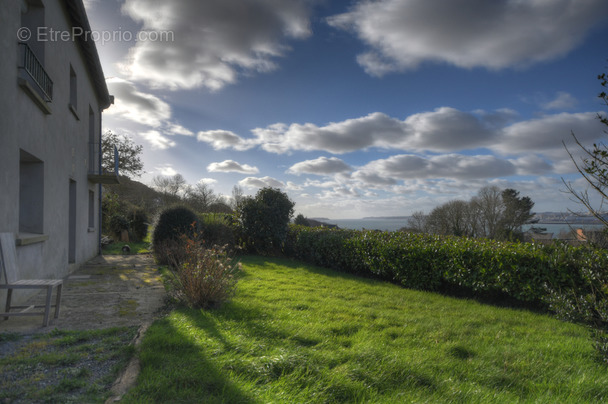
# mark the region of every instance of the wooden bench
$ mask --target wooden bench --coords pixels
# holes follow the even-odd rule
[[[60,305],[63,280],[59,279],[44,279],[22,280],[18,280],[18,271],[15,237],[13,233],[0,233],[0,262],[3,278],[0,284],[0,289],[7,289],[7,295],[5,312],[0,314],[6,320],[11,316],[34,316],[43,315],[43,327],[48,326],[51,307],[55,307],[54,318],[58,318],[60,311]],[[46,289],[47,292],[45,305],[15,306],[11,306],[12,293],[14,289]],[[55,305],[52,305],[52,293],[55,286],[57,289]],[[37,308],[45,308],[44,312],[31,311]],[[11,312],[11,309],[21,309],[21,311]]]

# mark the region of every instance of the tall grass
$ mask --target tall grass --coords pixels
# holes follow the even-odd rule
[[[523,310],[492,307],[475,301],[449,298],[431,293],[404,289],[398,286],[319,268],[294,261],[245,256],[238,292],[232,301],[214,312],[181,308],[153,324],[143,340],[141,355],[142,371],[135,389],[125,398],[125,402],[321,403],[328,402],[358,402],[381,403],[410,402],[577,402],[605,402],[608,398],[608,369],[597,357],[586,330],[582,327]]]

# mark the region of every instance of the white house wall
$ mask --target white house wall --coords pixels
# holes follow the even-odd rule
[[[94,112],[94,127],[96,140],[101,134],[101,113],[98,100],[78,44],[71,41],[45,41],[44,67],[53,82],[53,98],[49,105],[52,112],[47,115],[18,83],[18,44],[17,33],[21,25],[21,0],[2,0],[0,11],[0,123],[0,232],[19,233],[20,185],[20,150],[25,151],[43,162],[44,172],[43,193],[40,198],[43,208],[42,234],[20,234],[19,238],[25,242],[38,241],[31,244],[17,247],[21,278],[63,278],[87,260],[98,254],[99,219],[98,214],[94,213],[94,226],[89,229],[89,190],[94,192],[95,213],[99,207],[99,186],[87,180],[89,161],[89,105]],[[69,18],[61,0],[43,0],[45,15],[45,25],[59,31],[70,31]],[[69,263],[69,205],[70,181],[75,181],[76,195],[75,259]],[[77,79],[77,101],[76,110],[79,120],[68,106],[70,98],[70,65],[74,69]],[[0,303],[3,297],[0,293]]]

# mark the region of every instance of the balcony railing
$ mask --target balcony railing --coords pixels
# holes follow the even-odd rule
[[[43,99],[47,102],[51,102],[53,97],[53,83],[52,81],[46,72],[42,64],[35,55],[31,48],[25,43],[19,43],[20,53],[19,68],[25,72],[31,83],[33,83]]]
[[[113,150],[114,158],[113,165],[115,170],[111,171],[103,168],[103,165],[99,163],[101,156],[99,143],[89,143],[89,170],[88,177],[89,181],[96,183],[113,184],[119,184],[119,153],[115,145]]]

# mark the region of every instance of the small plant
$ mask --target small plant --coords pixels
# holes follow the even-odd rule
[[[154,230],[152,243],[155,257],[158,263],[163,264],[169,264],[169,252],[175,248],[179,248],[180,240],[184,234],[191,236],[196,230],[197,216],[193,211],[185,207],[178,206],[164,210],[161,214]]]
[[[179,248],[173,249],[174,254],[170,254],[169,258],[171,263],[170,267],[173,273],[173,280],[174,292],[177,298],[191,307],[206,309],[218,307],[234,294],[237,282],[236,274],[240,267],[240,263],[234,263],[222,247],[206,248],[197,238],[196,232],[192,238],[183,235]]]

